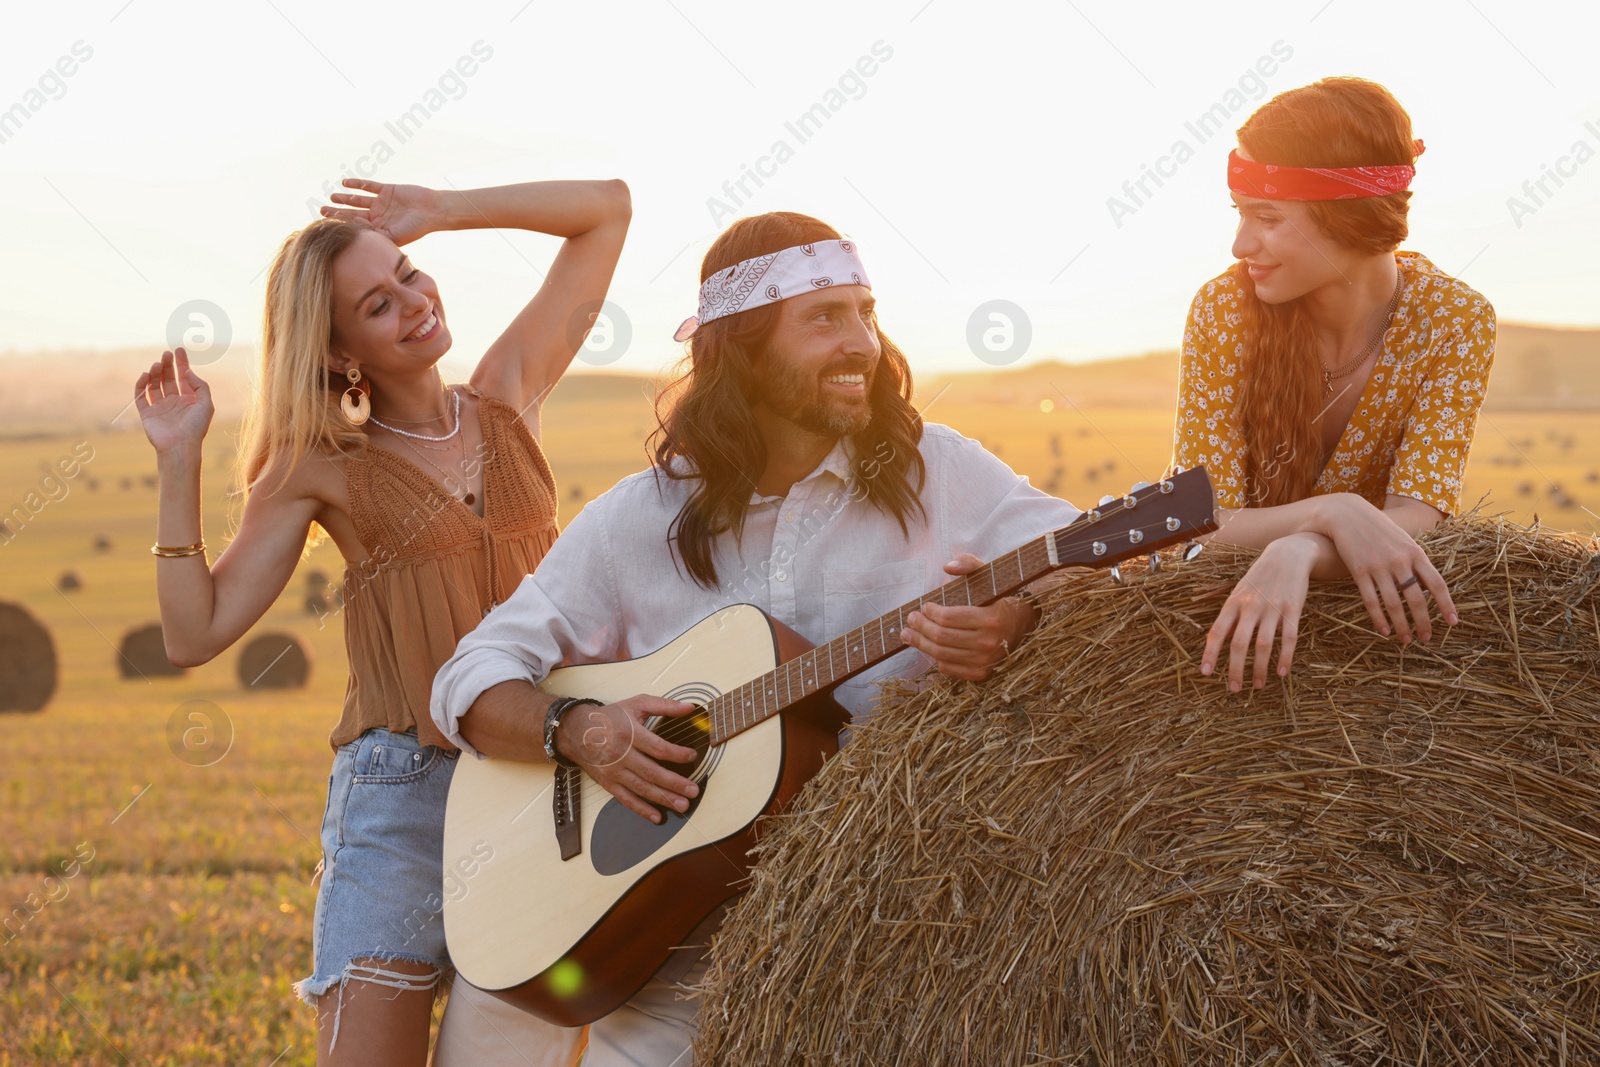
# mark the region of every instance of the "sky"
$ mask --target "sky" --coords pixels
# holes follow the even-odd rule
[[[314,0],[98,0],[15,8],[0,44],[0,352],[166,345],[170,329],[217,359],[258,339],[267,263],[344,174],[460,190],[547,178],[625,178],[635,212],[601,329],[581,355],[588,366],[655,374],[682,354],[670,334],[693,309],[700,257],[733,217],[784,208],[820,216],[860,243],[883,323],[918,371],[961,371],[1055,359],[1078,361],[1176,347],[1194,291],[1228,267],[1235,217],[1222,174],[1235,129],[1272,95],[1331,75],[1359,75],[1387,85],[1428,145],[1413,186],[1410,247],[1488,296],[1503,321],[1600,326],[1600,70],[1593,61],[1600,5],[1340,0],[1231,4],[908,0],[769,6],[706,0],[342,4]],[[446,373],[461,378],[537,288],[557,239],[521,231],[433,233],[410,246],[413,260],[437,279],[455,338]],[[1228,121],[1195,125],[1210,110]]]

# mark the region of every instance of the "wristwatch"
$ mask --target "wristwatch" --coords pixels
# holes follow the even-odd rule
[[[579,697],[561,697],[552,702],[545,715],[543,735],[543,745],[546,758],[558,766],[571,770],[579,770],[579,764],[562,754],[556,746],[557,731],[562,717],[574,707],[581,705],[603,706],[602,702],[596,699]]]

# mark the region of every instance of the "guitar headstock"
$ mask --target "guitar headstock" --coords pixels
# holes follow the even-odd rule
[[[1047,543],[1052,543],[1051,561],[1062,566],[1106,567],[1132,557],[1143,555],[1217,529],[1212,482],[1204,467],[1196,467],[1131,491],[1122,497],[1086,510],[1076,521],[1047,535]]]

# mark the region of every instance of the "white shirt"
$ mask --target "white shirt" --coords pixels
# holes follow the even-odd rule
[[[724,533],[714,546],[719,587],[707,589],[692,581],[667,543],[667,532],[695,483],[659,477],[652,470],[629,476],[584,508],[516,592],[461,641],[434,679],[430,714],[444,735],[465,751],[473,751],[460,734],[460,721],[483,690],[517,678],[537,684],[555,667],[636,658],[656,651],[706,616],[734,603],[752,603],[817,645],[878,617],[949,581],[942,565],[964,551],[987,561],[1070,522],[1080,514],[1071,504],[1037,490],[981,445],[940,424],[926,424],[919,447],[927,468],[921,499],[926,517],[911,516],[908,537],[894,517],[864,499],[861,479],[877,476],[871,456],[855,461],[847,438],[783,497],[752,496],[740,540]],[[834,697],[860,722],[870,712],[874,683],[889,676],[914,677],[932,664],[925,655],[909,648],[839,686]]]

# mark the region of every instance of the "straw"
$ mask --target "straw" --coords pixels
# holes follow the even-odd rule
[[[1049,596],[1042,626],[987,684],[948,682],[894,694],[783,815],[768,821],[750,887],[717,935],[703,988],[697,1064],[1055,1064],[1114,1065],[1600,1063],[1600,560],[1594,540],[1475,515],[1445,524],[1423,539],[1459,607],[1462,623],[1408,648],[1377,636],[1351,582],[1314,584],[1291,677],[1239,695],[1198,672],[1205,634],[1255,552],[1214,544],[1193,561],[1115,583],[1104,573],[1072,575]]]

